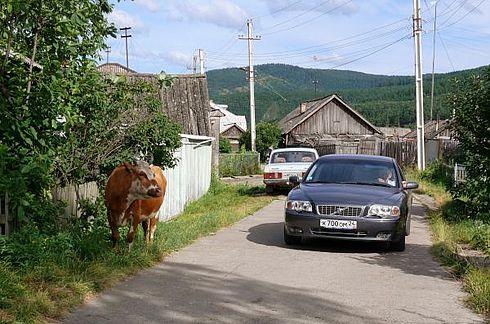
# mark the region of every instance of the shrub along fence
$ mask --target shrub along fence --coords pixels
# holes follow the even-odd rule
[[[243,153],[238,153],[220,154],[219,161],[219,174],[223,177],[228,176],[232,176],[249,175],[256,174],[261,172],[260,163],[260,154],[252,152],[247,152]]]

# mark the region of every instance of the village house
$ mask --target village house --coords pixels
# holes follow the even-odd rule
[[[301,146],[314,147],[318,149],[320,154],[344,153],[365,154],[375,154],[378,150],[379,143],[383,138],[383,133],[365,118],[351,107],[341,98],[337,95],[333,94],[325,97],[308,101],[302,103],[282,119],[279,124],[282,130],[284,144],[287,146]]]
[[[425,151],[426,161],[429,162],[434,161],[442,156],[446,152],[453,150],[457,146],[457,142],[454,139],[453,132],[451,128],[451,121],[448,119],[444,120],[435,120],[429,121],[424,124],[424,133]],[[414,130],[404,136],[402,140],[409,142],[416,142],[417,138],[417,134],[416,130]]]
[[[210,100],[211,109],[221,114],[220,121],[220,137],[223,137],[229,139],[233,151],[239,151],[239,141],[241,136],[246,132],[247,128],[247,124],[246,117],[241,115],[236,115],[228,110],[228,105],[221,104],[217,104]]]
[[[399,141],[403,139],[403,137],[412,131],[413,130],[409,128],[399,127],[378,127],[378,128],[383,134],[386,140],[395,141]]]

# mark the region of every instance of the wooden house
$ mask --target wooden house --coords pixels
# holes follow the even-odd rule
[[[438,139],[445,140],[450,140],[453,136],[452,131],[450,125],[450,119],[444,120],[435,120],[429,121],[424,124],[424,138],[427,140],[434,140]],[[416,141],[417,135],[417,131],[413,130],[404,136],[404,139],[408,141]]]
[[[223,115],[220,118],[220,137],[224,137],[230,140],[233,151],[239,151],[239,141],[242,135],[246,132],[247,128],[247,124],[246,117],[242,115],[236,115],[228,110],[228,105],[221,104],[217,104],[210,100],[211,109],[218,111]]]
[[[282,119],[279,124],[282,129],[283,138],[286,146],[302,146],[315,147],[321,151],[320,154],[343,153],[376,154],[378,143],[383,137],[382,133],[372,124],[365,118],[351,107],[341,98],[334,94],[325,97],[304,102]]]

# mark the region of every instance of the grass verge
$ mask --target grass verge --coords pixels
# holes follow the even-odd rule
[[[31,262],[14,257],[7,261],[0,262],[0,322],[30,322],[49,321],[54,318],[59,318],[95,294],[144,268],[149,267],[160,261],[168,254],[190,244],[200,237],[212,234],[253,213],[269,203],[273,198],[262,194],[263,188],[226,185],[219,183],[213,185],[210,192],[197,201],[189,204],[181,216],[171,221],[159,224],[154,243],[150,246],[145,245],[141,229],[131,252],[127,252],[127,246],[123,243],[119,251],[112,249],[108,237],[108,229],[104,228],[101,235],[86,236],[86,245],[83,249],[84,253],[76,252],[68,254],[54,247],[45,249],[42,256]],[[35,246],[35,242],[4,242],[0,246],[0,253],[7,255],[9,249],[19,249],[18,243]],[[57,246],[60,241],[59,235],[69,235],[61,233],[57,235]],[[45,241],[42,246],[50,246]],[[42,238],[49,241],[50,238]]]
[[[465,211],[458,202],[453,200],[443,185],[426,180],[416,170],[409,170],[406,177],[411,180],[418,181],[420,185],[419,193],[426,194],[433,197],[440,207],[437,211],[429,211],[428,215],[434,241],[433,252],[442,263],[450,268],[455,275],[462,280],[464,288],[469,294],[468,304],[476,311],[484,315],[490,323],[490,268],[478,265],[472,258],[462,258],[458,253],[463,245],[470,247],[486,257],[490,257],[490,224],[479,221],[472,220],[466,217]]]

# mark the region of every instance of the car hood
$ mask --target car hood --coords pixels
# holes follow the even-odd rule
[[[307,163],[272,163],[265,166],[264,171],[265,172],[275,172],[294,171],[305,171],[309,168],[312,163],[313,162],[309,162]]]
[[[302,183],[292,190],[289,195],[289,199],[306,200],[311,200],[314,204],[357,205],[383,204],[392,205],[396,205],[400,203],[404,193],[398,188],[393,188],[365,185],[335,184],[319,184],[321,183],[311,184]]]

